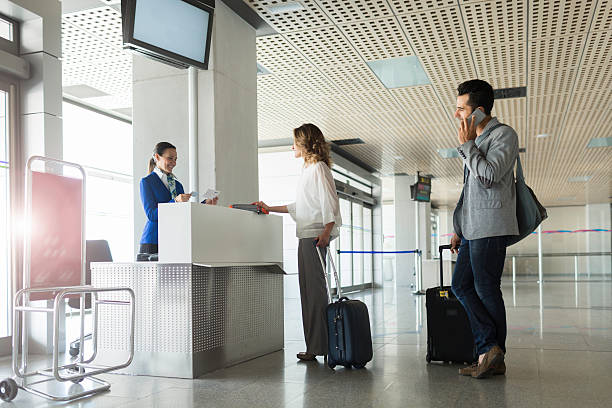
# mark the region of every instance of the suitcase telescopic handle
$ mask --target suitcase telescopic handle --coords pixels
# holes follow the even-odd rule
[[[332,269],[336,283],[337,294],[340,301],[342,297],[341,287],[339,279],[335,265],[332,258],[331,252],[327,246],[325,255],[322,255],[321,248],[317,246],[316,248],[321,264],[327,290],[329,303],[333,301],[330,288],[329,289],[326,273],[326,265],[324,260],[326,255],[329,253],[329,255],[327,258]]]
[[[439,248],[440,268],[440,287],[444,286],[443,283],[443,259],[442,254],[444,249],[451,249],[451,245],[449,244],[447,245],[440,245]]]

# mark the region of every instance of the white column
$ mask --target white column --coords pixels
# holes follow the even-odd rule
[[[431,231],[430,224],[430,216],[431,208],[430,203],[420,203],[417,211],[417,202],[411,200],[410,195],[410,185],[414,184],[416,177],[407,175],[403,176],[395,176],[394,180],[395,186],[395,240],[396,250],[400,251],[407,250],[413,250],[417,248],[417,238],[418,240],[418,248],[423,251],[423,256],[425,260],[429,257],[430,247],[430,235]],[[416,289],[415,270],[415,266],[419,264],[414,262],[416,257],[414,254],[396,254],[396,286],[408,286],[413,285]]]
[[[410,185],[414,183],[416,177],[412,176],[394,176],[395,190],[395,198],[394,202],[395,212],[395,250],[399,251],[415,249],[416,245],[415,218],[415,202],[410,199]],[[415,285],[415,264],[414,260],[415,256],[411,254],[396,254],[396,274],[395,278],[396,286],[401,287],[407,287],[411,285]]]
[[[30,156],[39,155],[61,159],[63,155],[62,148],[62,118],[61,37],[61,3],[57,1],[13,0],[7,2],[0,1],[0,13],[18,21],[20,25],[20,57],[30,64],[30,78],[19,81],[20,89],[20,116],[21,163],[16,163],[16,167],[21,170]],[[50,353],[52,349],[52,335],[53,323],[51,315],[35,313],[28,316],[28,328],[29,340],[28,349],[30,353]],[[21,262],[14,272],[14,278],[21,277]],[[61,335],[60,347],[64,347],[64,336]]]
[[[133,57],[133,82],[134,186],[135,198],[139,196],[139,180],[146,175],[147,163],[157,142],[167,141],[177,146],[178,162],[174,172],[185,188],[193,188],[202,193],[211,187],[221,192],[219,205],[253,202],[258,199],[257,104],[256,50],[255,30],[226,6],[223,2],[216,2],[209,70],[197,70],[197,147],[191,146],[198,151],[195,156],[190,152],[189,133],[189,116],[188,75],[187,70],[178,69],[138,56]],[[135,249],[136,251],[146,218],[138,197],[134,204]],[[189,178],[190,160],[192,156],[197,157],[197,185]]]

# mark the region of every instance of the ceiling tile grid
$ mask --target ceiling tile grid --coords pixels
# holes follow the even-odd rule
[[[461,50],[469,48],[459,7],[455,6],[446,8],[429,10],[418,13],[398,16],[409,41],[413,46],[418,55],[437,54],[447,53],[454,50]]]
[[[319,5],[330,19],[336,24],[351,22],[362,20],[373,19],[390,16],[392,15],[392,11],[389,7],[387,0],[316,0]]]
[[[362,57],[367,61],[395,58],[413,55],[412,49],[409,43],[395,17],[381,19],[355,22],[339,26],[341,30]]]
[[[287,3],[295,3],[295,0],[243,0],[252,8],[279,33],[286,33],[296,31],[310,30],[321,27],[331,25],[332,23],[314,0],[300,0],[303,9],[275,14],[269,11],[269,7],[281,5]]]
[[[612,30],[612,0],[598,0],[597,7],[595,12],[594,19],[591,29],[591,31],[599,31]]]
[[[526,85],[526,47],[525,43],[511,43],[507,44],[498,44],[486,47],[481,47],[473,48],[472,50],[479,77],[484,78],[496,89],[503,88],[521,87]]]
[[[363,62],[361,56],[357,53],[337,26],[330,26],[304,32],[290,33],[285,37],[315,65],[319,67],[348,64],[354,64]]]
[[[592,18],[593,10],[596,0],[531,0],[529,3],[529,32],[530,40],[552,37],[572,36],[578,34],[583,34],[587,32]]]
[[[365,92],[386,92],[386,88],[381,83],[373,72],[363,63],[357,63],[359,64],[339,65],[326,67],[321,69],[324,75],[337,85],[338,88],[348,95]]]
[[[524,43],[526,38],[527,13],[526,12],[526,1],[522,0],[510,1],[502,0],[468,3],[461,6],[463,18],[467,29],[469,43],[473,47],[485,47],[493,43],[497,44],[510,43]]]
[[[438,8],[444,8],[457,5],[457,0],[409,0],[411,1],[403,0],[388,0],[395,14],[399,15],[402,14],[416,13]]]
[[[281,35],[258,36],[256,40],[257,46],[257,61],[272,73],[277,73],[297,71],[310,70],[314,68],[310,61],[305,57]]]
[[[558,37],[534,40],[529,42],[529,64],[530,70],[544,71],[568,69],[576,67],[579,61],[586,35],[581,34],[568,37]]]

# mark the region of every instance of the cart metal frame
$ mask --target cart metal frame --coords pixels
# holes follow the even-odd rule
[[[125,368],[130,365],[134,356],[135,298],[133,290],[127,287],[94,288],[90,285],[85,285],[85,200],[86,174],[83,168],[77,164],[39,156],[32,156],[28,161],[26,167],[26,211],[24,241],[23,288],[15,293],[13,308],[13,329],[12,358],[14,377],[0,381],[0,400],[9,401],[15,398],[18,388],[53,401],[71,401],[109,390],[111,384],[93,376]],[[76,168],[82,176],[81,227],[81,286],[30,287],[32,186],[32,166],[33,162],[43,162],[45,166],[54,165]],[[119,365],[99,365],[94,363],[98,353],[97,346],[98,306],[107,305],[122,307],[129,307],[129,351],[127,359]],[[92,299],[93,328],[92,333],[93,353],[87,359],[82,346],[74,362],[60,365],[60,318],[63,310],[61,306],[66,297],[77,294],[80,298],[80,344],[84,344],[84,335],[85,317],[84,308],[86,295],[90,295]],[[53,332],[52,367],[28,371],[28,340],[27,313],[44,313],[53,315]],[[37,385],[52,382],[84,383],[80,390],[57,395],[36,388]],[[52,293],[53,307],[39,307],[31,305],[30,296],[34,293]],[[102,294],[123,294],[128,300],[119,300],[104,298]],[[18,355],[21,338],[21,363]]]

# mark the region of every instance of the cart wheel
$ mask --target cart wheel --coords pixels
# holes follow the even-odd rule
[[[73,373],[83,374],[85,373],[85,369],[82,367],[78,367],[78,369],[70,369],[69,371]],[[76,384],[77,384],[83,381],[84,378],[78,378],[76,379],[72,379],[71,381]]]
[[[7,402],[12,401],[16,396],[18,391],[18,387],[15,381],[11,378],[6,378],[0,382],[0,399]]]
[[[431,357],[428,353],[426,356],[426,362],[429,363],[431,362]]]
[[[357,369],[361,369],[365,367],[365,364],[356,364],[353,366]]]
[[[72,357],[76,357],[79,354],[80,348],[78,345],[71,345],[69,349],[69,353]]]

